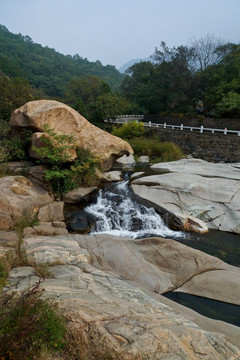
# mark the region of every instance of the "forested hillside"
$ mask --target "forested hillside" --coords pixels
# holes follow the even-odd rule
[[[128,74],[125,78],[122,85],[122,92],[128,99],[136,104],[140,112],[147,114],[180,113],[192,115],[197,112],[204,115],[209,114],[216,116],[240,117],[240,44],[225,43],[209,35],[205,37],[195,41],[189,46],[180,46],[176,48],[170,48],[162,41],[160,48],[156,48],[155,52],[152,56],[152,61],[136,63],[128,70]]]
[[[4,26],[0,24],[0,71],[4,74],[10,77],[18,77],[27,79],[32,86],[36,88],[41,88],[47,95],[57,97],[62,97],[64,93],[66,83],[72,78],[87,75],[93,75],[107,82],[114,91],[118,90],[124,76],[118,72],[115,67],[111,65],[103,66],[100,61],[91,62],[86,59],[81,57],[77,54],[73,56],[69,55],[63,55],[52,49],[33,42],[29,36],[17,35],[12,33]]]

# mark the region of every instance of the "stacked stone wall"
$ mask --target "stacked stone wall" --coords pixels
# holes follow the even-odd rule
[[[183,150],[186,155],[190,154],[194,157],[204,159],[202,160],[217,162],[221,161],[228,162],[240,162],[240,136],[234,135],[230,135],[206,133],[207,132],[202,133],[195,131],[176,130],[159,128],[159,129],[149,130],[159,136],[160,140],[163,141],[173,142],[179,146]]]

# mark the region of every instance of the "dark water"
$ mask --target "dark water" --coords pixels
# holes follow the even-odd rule
[[[206,234],[186,233],[186,237],[179,239],[175,239],[175,240],[193,248],[197,249],[214,256],[224,261],[229,264],[240,267],[240,235],[238,234],[229,233],[215,230],[211,230]]]
[[[210,318],[224,321],[237,326],[240,326],[240,306],[217,301],[209,299],[188,294],[180,292],[170,292],[163,295],[173,301],[174,301],[192,309],[201,314],[205,316]]]

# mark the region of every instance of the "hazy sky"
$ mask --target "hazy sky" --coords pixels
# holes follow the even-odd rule
[[[240,0],[83,0],[0,0],[0,24],[4,25],[12,32],[30,36],[36,42],[54,49],[64,54],[77,54],[92,61],[100,60],[104,65],[109,64],[119,67],[133,58],[144,58],[154,53],[155,47],[160,45],[160,41],[165,41],[169,47],[187,44],[192,37],[200,38],[207,34],[212,34],[225,40],[240,43]]]

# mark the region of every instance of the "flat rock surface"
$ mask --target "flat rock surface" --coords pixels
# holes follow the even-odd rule
[[[204,221],[209,228],[238,233],[240,233],[240,171],[229,164],[211,164],[204,161],[199,161],[193,162],[194,159],[184,159],[172,163],[156,164],[154,168],[176,171],[165,174],[146,176],[137,179],[132,182],[132,188],[135,193],[142,198],[174,214],[181,214],[194,216]],[[203,162],[203,169],[199,168]]]
[[[207,177],[213,177],[240,180],[240,173],[239,164],[229,163],[212,163],[199,159],[181,159],[181,160],[169,162],[155,164],[151,166],[151,169],[156,170],[165,170],[176,173],[177,172],[184,173],[188,173],[202,176]]]
[[[53,277],[43,281],[42,286],[45,290],[46,295],[53,295],[63,308],[66,315],[77,336],[85,333],[86,341],[109,351],[116,350],[123,360],[133,360],[137,354],[150,360],[158,359],[171,360],[177,359],[206,360],[238,359],[240,351],[236,344],[240,342],[240,328],[209,319],[204,323],[204,316],[196,316],[206,325],[204,330],[189,319],[190,313],[185,316],[179,315],[169,306],[161,303],[159,294],[149,291],[145,291],[138,286],[137,281],[141,282],[140,269],[130,265],[126,270],[127,262],[123,263],[120,254],[120,249],[129,262],[135,263],[135,258],[138,250],[138,261],[142,261],[144,269],[142,273],[143,279],[148,267],[143,262],[151,263],[151,275],[159,268],[161,263],[165,273],[169,268],[170,278],[177,270],[181,280],[187,270],[183,270],[177,259],[181,257],[181,247],[174,250],[173,246],[165,244],[171,240],[160,240],[160,244],[154,239],[147,239],[147,243],[100,236],[69,236],[46,237],[40,236],[25,239],[25,246],[29,258],[34,258],[37,263],[53,264],[49,268]],[[8,285],[9,290],[28,288],[38,280],[34,269],[30,267],[13,269],[10,273]],[[195,268],[211,267],[212,257],[207,256],[206,260],[195,250],[199,257],[192,259],[193,253],[189,254],[190,262],[195,262]],[[227,265],[216,259],[215,268],[221,266],[227,269]],[[131,283],[124,281],[126,277],[136,279]],[[214,332],[208,332],[209,321]],[[192,268],[187,264],[186,255],[184,260],[187,268]],[[169,257],[167,261],[167,250],[169,246]],[[58,259],[60,265],[55,265]],[[165,249],[161,255],[161,248]],[[120,270],[123,264],[125,269]],[[222,333],[217,333],[221,329]]]

